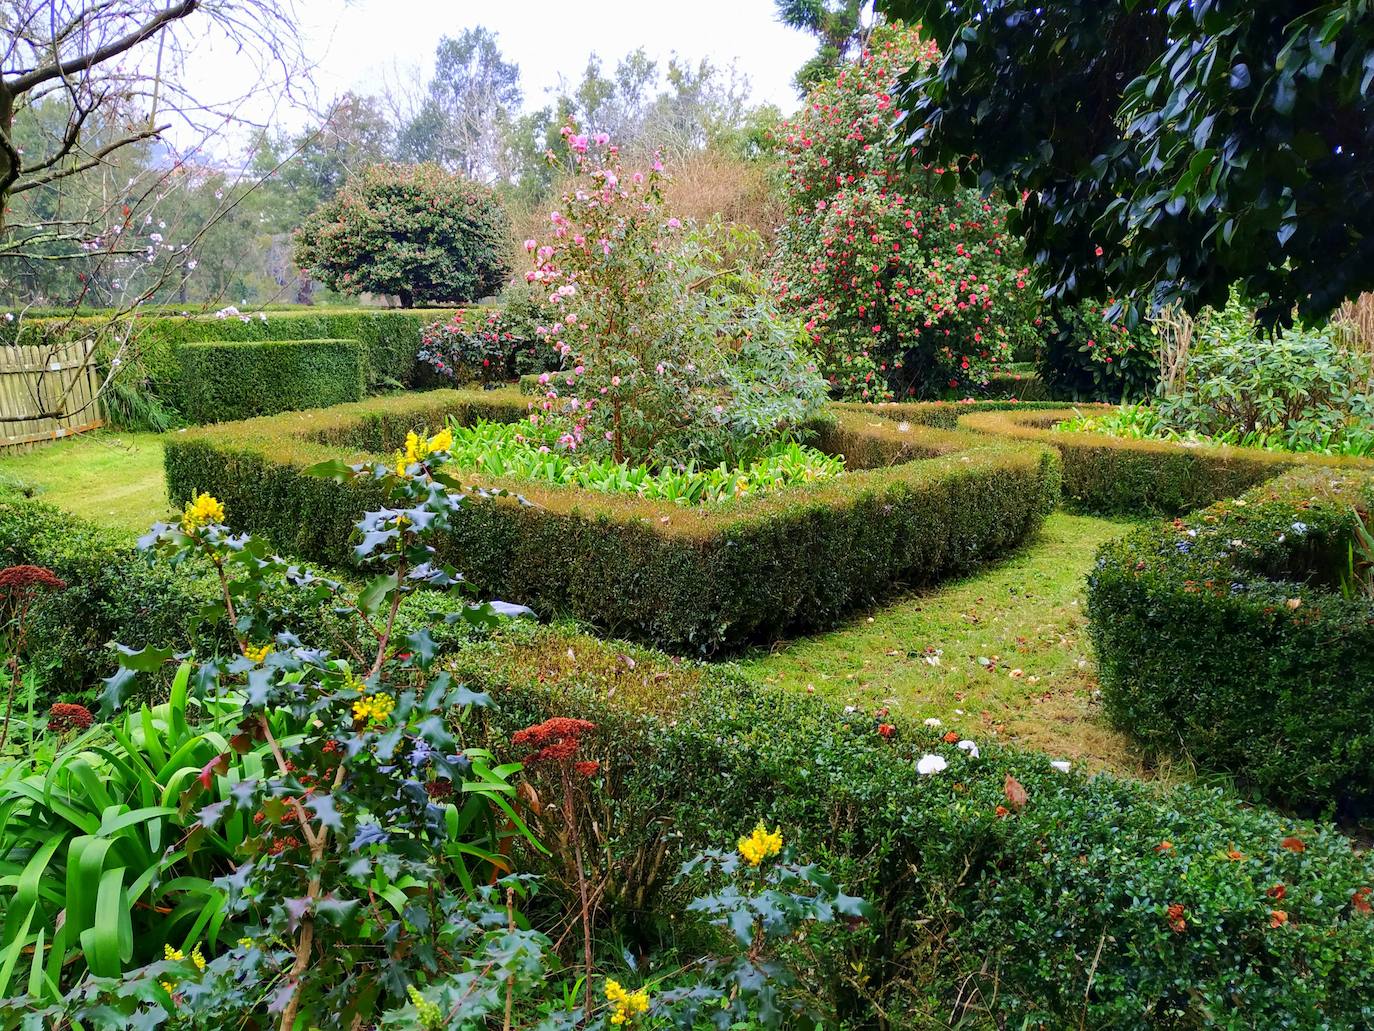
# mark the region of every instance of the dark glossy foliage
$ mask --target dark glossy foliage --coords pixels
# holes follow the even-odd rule
[[[925,23],[945,57],[933,74],[909,73],[901,96],[907,111],[902,139],[958,166],[965,180],[1028,195],[1016,222],[1058,301],[1105,295],[1125,298],[1133,316],[1148,306],[1180,300],[1191,310],[1224,304],[1229,284],[1239,279],[1249,297],[1266,299],[1261,314],[1266,323],[1327,315],[1342,300],[1374,285],[1374,205],[1370,205],[1374,127],[1374,9],[1365,3],[1178,1],[1156,6],[1132,0],[990,0],[974,3],[886,0],[878,5],[890,16]]]

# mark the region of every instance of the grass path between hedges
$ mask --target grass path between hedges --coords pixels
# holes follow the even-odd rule
[[[0,483],[31,489],[37,497],[95,523],[143,534],[154,521],[166,517],[170,511],[166,499],[162,439],[158,434],[99,431],[38,446],[28,451],[0,456]]]
[[[1136,776],[1159,775],[1143,767],[1125,736],[1111,729],[1101,714],[1083,611],[1084,579],[1101,544],[1127,531],[1133,523],[1055,512],[1035,540],[1012,555],[967,578],[897,598],[831,632],[784,643],[738,663],[743,672],[768,683],[804,690],[871,713],[884,706],[910,719],[939,718],[945,727],[978,740],[993,737],[1088,766]]]

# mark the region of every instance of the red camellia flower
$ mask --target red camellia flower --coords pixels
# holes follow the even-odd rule
[[[1185,933],[1187,926],[1185,916],[1186,912],[1185,907],[1180,904],[1172,904],[1168,906],[1166,913],[1166,920],[1171,930],[1176,933]]]
[[[880,723],[877,728],[877,733],[884,738],[891,738],[895,732],[895,726],[889,723]]]

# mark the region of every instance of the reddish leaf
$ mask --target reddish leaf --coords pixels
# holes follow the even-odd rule
[[[1028,800],[1028,795],[1025,789],[1016,778],[1009,774],[1005,776],[1004,787],[1004,794],[1011,808],[1018,811],[1024,808]]]

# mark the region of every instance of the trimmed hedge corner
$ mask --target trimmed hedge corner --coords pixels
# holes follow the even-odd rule
[[[1374,790],[1374,603],[1364,596],[1346,596],[1339,586],[1358,512],[1374,508],[1374,474],[1308,470],[1297,471],[1184,519],[1146,527],[1104,547],[1089,581],[1088,610],[1106,710],[1111,720],[1157,751],[1183,751],[1204,768],[1229,772],[1270,799],[1297,807],[1368,811]]]
[[[511,732],[551,716],[576,716],[597,724],[583,754],[601,763],[597,786],[586,798],[612,868],[602,902],[608,921],[624,936],[670,933],[685,898],[671,877],[679,859],[702,846],[728,846],[760,818],[876,909],[873,921],[853,934],[848,950],[815,975],[848,1027],[988,1026],[1074,1028],[1349,1028],[1374,1026],[1374,917],[1367,912],[1374,862],[1329,824],[1314,825],[1248,806],[1224,792],[1054,771],[1045,757],[979,741],[980,756],[941,741],[940,730],[897,723],[894,737],[878,736],[875,718],[808,697],[745,682],[726,668],[667,662],[631,648],[544,629],[517,631],[503,647],[487,645],[456,657],[456,674],[492,693],[496,704],[484,710],[490,747],[508,752]],[[924,754],[940,755],[948,767],[923,777],[915,763]],[[1008,775],[1026,790],[1021,806],[1007,797]]]
[[[1064,507],[1086,513],[1178,515],[1238,494],[1288,470],[1301,467],[1320,467],[1335,470],[1374,470],[1374,460],[1276,452],[1222,445],[1202,446],[1166,441],[1126,439],[1105,434],[1054,430],[1055,424],[1078,414],[1111,411],[1111,406],[1006,401],[903,403],[870,406],[867,410],[889,419],[959,429],[1054,447],[1062,458]]]
[[[364,395],[364,355],[359,341],[351,339],[248,342],[209,341],[179,345],[175,352],[182,370],[176,403],[183,415],[192,422],[206,424],[361,400]]]
[[[816,431],[819,448],[846,457],[849,473],[804,487],[704,510],[510,479],[483,482],[524,495],[533,507],[508,499],[469,504],[438,550],[486,593],[530,605],[542,614],[568,613],[619,634],[681,650],[707,654],[797,630],[827,625],[896,582],[925,582],[969,569],[1029,537],[1058,500],[1059,464],[1053,450],[927,427],[908,427],[843,411]],[[303,475],[303,468],[329,457],[393,453],[410,429],[437,428],[447,417],[515,420],[529,403],[514,388],[494,391],[439,391],[253,420],[179,434],[166,444],[166,464],[170,496],[179,503],[205,489],[222,499],[234,528],[265,534],[277,547],[303,557],[337,563],[349,562],[353,523],[380,499],[372,486],[337,484]]]

